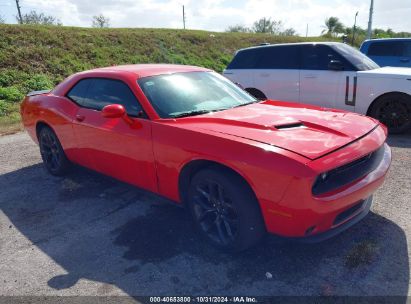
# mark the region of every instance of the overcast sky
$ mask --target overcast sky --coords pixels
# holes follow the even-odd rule
[[[20,0],[23,13],[27,12],[33,9],[58,17],[64,25],[89,27],[93,15],[102,14],[108,16],[112,27],[149,27],[182,28],[182,4],[186,7],[187,28],[217,31],[224,31],[228,26],[238,24],[249,26],[256,20],[262,17],[270,17],[276,20],[280,20],[288,27],[293,27],[301,35],[305,35],[307,23],[309,27],[309,36],[315,36],[321,33],[325,18],[336,15],[347,26],[353,26],[355,12],[359,12],[357,24],[363,28],[367,27],[370,0],[244,0]],[[395,31],[411,31],[411,0],[375,0],[374,15],[374,27],[385,28],[391,28]],[[0,0],[0,13],[8,23],[15,23],[16,8],[14,0]]]

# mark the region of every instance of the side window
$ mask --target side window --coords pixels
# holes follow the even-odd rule
[[[301,68],[307,70],[329,70],[328,66],[331,60],[337,60],[343,63],[345,67],[344,70],[352,70],[352,68],[343,57],[336,52],[327,45],[306,45],[302,47],[301,52],[302,60],[301,64]]]
[[[260,48],[259,60],[256,68],[263,69],[299,69],[298,54],[298,48],[295,46],[276,46],[272,47],[264,47]]]
[[[67,97],[68,97],[79,105],[84,106],[84,102],[86,98],[87,91],[89,87],[93,80],[91,79],[84,79],[75,84],[74,87],[67,93]]]
[[[404,43],[404,52],[403,56],[407,57],[411,57],[411,41],[407,41],[405,42]]]
[[[228,66],[227,69],[251,69],[255,68],[256,63],[258,59],[258,48],[254,48],[256,49],[251,49],[239,51]]]
[[[120,104],[124,106],[129,116],[138,116],[142,110],[141,106],[128,86],[124,83],[122,81],[99,78],[95,78],[92,83],[88,90],[87,97],[84,101],[83,106],[89,108],[97,110],[102,110],[103,107],[110,104]]]
[[[405,43],[400,41],[387,41],[385,42],[371,42],[371,43],[368,50],[368,55],[373,56],[403,56],[403,54],[405,50]]]

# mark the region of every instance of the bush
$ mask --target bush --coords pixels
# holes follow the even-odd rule
[[[16,102],[20,102],[24,97],[24,94],[16,87],[12,86],[10,87],[0,87],[0,100],[2,100],[6,102],[12,103]]]
[[[27,92],[32,91],[41,90],[52,89],[54,85],[53,86],[53,82],[45,75],[43,74],[39,74],[29,78],[29,79],[24,82],[24,88],[27,89]]]
[[[9,103],[4,101],[5,100],[0,100],[0,117],[7,116],[11,114],[11,113],[16,111],[16,109],[15,105]]]

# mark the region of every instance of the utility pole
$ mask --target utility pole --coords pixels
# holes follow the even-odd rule
[[[182,6],[183,10],[183,28],[186,29],[186,21],[185,10],[185,6],[184,5]]]
[[[23,22],[21,12],[21,8],[19,4],[19,0],[16,0],[16,4],[18,12],[19,22],[21,25]]]
[[[353,47],[355,39],[356,25],[357,15],[358,17],[359,12],[357,11],[355,15],[355,20],[353,28],[352,39],[352,43],[351,43]]]
[[[372,33],[372,26],[373,14],[374,0],[371,0],[369,15],[368,30],[367,35],[367,39],[371,39]]]
[[[308,24],[307,22],[306,31],[306,39],[308,36]]]

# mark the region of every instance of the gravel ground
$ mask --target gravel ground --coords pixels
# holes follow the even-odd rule
[[[397,295],[405,303],[410,291],[410,269],[411,209],[410,205],[411,191],[411,133],[389,138],[393,151],[393,162],[386,184],[376,193],[372,211],[364,220],[335,238],[319,244],[295,244],[269,237],[257,248],[235,255],[222,254],[199,240],[185,211],[154,195],[81,168],[76,168],[65,178],[53,177],[46,173],[41,164],[38,149],[25,133],[0,137],[0,295],[11,296],[88,295],[113,296],[124,295],[137,297],[147,295],[254,295]]]

